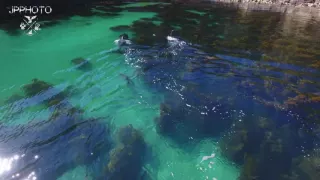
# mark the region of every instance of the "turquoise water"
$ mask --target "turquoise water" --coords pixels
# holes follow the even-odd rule
[[[49,27],[44,23],[41,30],[31,37],[22,33],[14,36],[7,34],[4,30],[0,30],[0,83],[1,155],[0,178],[5,179],[9,177],[13,179],[25,178],[34,172],[39,179],[80,180],[99,179],[107,179],[108,174],[105,169],[110,169],[111,163],[128,162],[124,165],[113,165],[124,174],[132,173],[130,169],[138,168],[138,177],[129,177],[133,179],[164,180],[174,179],[185,180],[201,179],[208,180],[259,179],[278,179],[278,174],[292,177],[297,171],[300,179],[311,179],[317,176],[318,146],[319,75],[318,71],[319,45],[315,39],[304,39],[306,43],[313,44],[312,48],[306,48],[294,37],[287,42],[283,31],[278,30],[280,24],[274,25],[276,32],[270,30],[277,18],[272,19],[275,14],[268,14],[271,18],[259,25],[260,14],[239,18],[231,10],[216,9],[215,13],[209,10],[187,7],[183,10],[173,6],[162,13],[160,4],[146,3],[132,3],[117,7],[125,8],[116,16],[73,16]],[[113,151],[104,146],[109,144],[107,138],[111,137],[111,147],[117,147],[117,131],[130,124],[141,133],[147,147],[146,157],[141,166],[136,159],[128,160],[135,155],[135,149],[120,143],[120,151],[125,149],[123,154],[112,155]],[[38,82],[34,78],[54,85],[53,92],[46,91],[42,92],[28,95],[23,87],[27,84]],[[118,53],[114,42],[123,31],[129,34],[134,44],[126,52]],[[70,134],[64,134],[67,128],[90,118],[99,119],[99,123],[91,122]],[[82,69],[72,62],[77,58],[85,59],[90,66]],[[22,158],[23,152],[26,158],[19,164],[7,160],[17,154]],[[60,92],[65,93],[61,102],[57,97],[47,105],[45,100]],[[79,117],[68,114],[66,119],[62,113],[70,113],[74,107],[83,111]],[[109,28],[123,25],[128,25],[129,29],[114,32]],[[165,39],[172,29],[177,30],[172,34],[177,40],[171,43]],[[278,167],[289,165],[293,169],[285,170]],[[272,43],[269,37],[272,32],[276,39]],[[111,135],[103,130],[104,125],[110,129]],[[118,174],[112,179],[127,179]],[[138,136],[121,134],[129,139]],[[62,117],[54,118],[55,113],[61,113]],[[298,159],[295,164],[291,165],[291,159]],[[100,150],[95,150],[98,145],[103,146]],[[317,37],[315,29],[312,37]],[[50,140],[58,135],[58,140]],[[147,12],[138,12],[142,8]],[[45,121],[43,126],[37,124]],[[310,62],[302,64],[302,60]],[[176,13],[177,17],[169,16]],[[104,139],[104,145],[99,144]]]
[[[158,167],[149,164],[143,165],[154,179],[196,179],[200,178],[235,179],[239,170],[219,154],[214,140],[204,140],[199,143],[192,152],[185,152],[156,133],[153,119],[159,115],[159,105],[163,98],[162,95],[151,91],[137,75],[137,68],[126,63],[124,55],[107,53],[115,47],[113,41],[118,37],[118,33],[110,31],[109,27],[125,24],[129,24],[138,19],[148,17],[153,17],[154,13],[136,13],[124,12],[119,17],[113,18],[89,17],[90,18],[73,17],[69,20],[62,21],[56,26],[45,28],[35,35],[30,37],[23,34],[12,37],[1,31],[0,53],[3,57],[1,61],[1,97],[2,107],[0,117],[12,125],[26,124],[33,120],[46,118],[50,112],[40,106],[40,101],[22,108],[13,113],[11,108],[6,106],[4,101],[13,94],[22,94],[21,87],[35,78],[51,83],[62,90],[71,86],[70,102],[75,106],[85,110],[85,116],[92,117],[100,117],[111,116],[110,121],[117,127],[129,124],[142,131],[146,141],[152,148],[154,157],[159,161]],[[86,169],[83,165],[64,173],[59,179],[83,179],[86,175]],[[92,71],[84,72],[77,70],[71,62],[71,60],[78,57],[87,58],[93,66]],[[126,81],[121,77],[121,73],[126,74],[134,83],[133,87],[127,85]],[[210,160],[201,162],[201,157],[213,154],[217,155]],[[4,118],[9,114],[16,114],[10,119]]]

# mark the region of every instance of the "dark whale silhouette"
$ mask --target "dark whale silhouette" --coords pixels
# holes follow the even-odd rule
[[[120,76],[126,81],[127,85],[132,86],[134,86],[134,83],[132,79],[128,76],[122,73],[120,73]]]

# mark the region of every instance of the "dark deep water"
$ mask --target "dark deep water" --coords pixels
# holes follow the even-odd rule
[[[109,28],[116,34],[127,33],[132,37],[133,44],[123,55],[124,61],[136,69],[135,74],[150,92],[164,96],[158,106],[159,116],[151,119],[157,135],[188,153],[193,151],[197,143],[205,139],[210,139],[217,142],[217,147],[222,156],[240,169],[239,180],[286,180],[293,179],[314,180],[320,177],[320,22],[317,18],[293,16],[270,12],[246,12],[230,8],[212,6],[208,4],[177,5],[171,4],[161,4],[142,6],[117,6],[100,4],[92,7],[97,10],[91,13],[83,10],[84,16],[101,16],[106,18],[115,17],[123,11],[134,12],[152,12],[157,14],[151,18],[142,18],[130,24],[125,24]],[[160,157],[147,155],[151,145],[143,137],[139,129],[128,125],[132,120],[128,120],[127,126],[120,128],[116,137],[112,136],[110,124],[102,125],[99,118],[88,118],[80,108],[76,108],[66,100],[70,93],[57,91],[45,82],[33,79],[33,83],[23,88],[26,97],[33,97],[45,90],[50,90],[50,97],[42,103],[54,112],[45,122],[8,128],[3,122],[0,134],[0,152],[4,154],[15,151],[26,155],[26,160],[16,168],[14,173],[27,174],[28,168],[46,166],[48,162],[54,162],[58,164],[49,166],[49,170],[38,173],[40,178],[59,176],[76,165],[89,164],[92,179],[159,179],[159,177],[146,173],[143,163],[157,161]],[[29,157],[26,153],[48,155],[53,156],[44,161],[33,156]],[[72,149],[74,153],[66,154],[55,148],[55,144],[63,144],[61,148]],[[134,86],[132,78],[122,74],[128,86]],[[10,35],[15,36],[15,30],[2,26]],[[90,72],[95,68],[90,67],[81,71]],[[168,41],[168,34],[177,39]],[[81,140],[83,136],[88,136],[85,142]],[[53,27],[60,22],[52,22]]]

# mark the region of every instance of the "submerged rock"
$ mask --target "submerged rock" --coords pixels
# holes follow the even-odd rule
[[[8,104],[13,103],[20,100],[24,99],[24,96],[19,94],[14,94],[12,95],[8,98],[5,100],[5,104],[6,103]]]
[[[155,178],[153,178],[149,171],[147,169],[143,168],[143,170],[139,178],[139,180],[155,180]]]
[[[2,147],[0,151],[2,157],[11,158],[10,162],[11,168],[1,174],[1,177],[5,179],[10,179],[13,177],[24,179],[31,178],[51,180],[55,180],[67,171],[74,168],[79,165],[87,165],[91,163],[104,152],[108,150],[111,144],[109,140],[110,134],[107,126],[94,119],[90,119],[77,123],[69,124],[72,120],[67,116],[57,118],[53,121],[41,121],[34,123],[12,127],[1,127],[0,136],[1,140],[0,145]]]
[[[87,60],[83,58],[79,57],[79,58],[72,59],[71,62],[75,65],[77,69],[85,71],[93,69],[92,68],[92,64]]]
[[[64,116],[66,117],[70,117],[68,119],[73,121],[69,123],[75,123],[75,120],[77,120],[77,118],[81,118],[81,117],[84,112],[84,110],[76,107],[68,107],[70,108],[65,107],[63,108],[58,108],[54,109],[54,110],[51,115],[49,119],[50,120],[54,120]]]
[[[36,79],[33,79],[31,83],[24,86],[22,88],[24,92],[27,97],[32,97],[35,99],[39,99],[40,101],[44,101],[45,104],[49,106],[56,105],[60,104],[62,101],[66,99],[66,95],[61,91],[60,91],[57,89],[51,84],[47,83],[47,82]],[[38,96],[40,97],[35,97]]]
[[[290,153],[290,149],[286,148],[284,144],[282,139],[271,139],[273,140],[268,140],[262,143],[259,155],[257,157],[258,161],[257,168],[257,175],[261,180],[280,179],[281,179],[282,175],[285,174],[289,173],[291,168],[292,157]],[[268,169],[268,171],[265,170]]]
[[[255,157],[249,156],[251,155],[246,155],[244,158],[244,162],[245,162],[242,168],[242,170],[239,177],[239,180],[252,180],[259,179],[257,175],[257,163]]]
[[[284,150],[281,141],[270,141],[270,140],[262,144],[259,154],[245,154],[244,159],[244,164],[241,171],[239,179],[242,180],[257,179],[262,180],[279,179],[283,179],[283,175],[290,172],[292,158],[288,152]]]
[[[229,158],[239,164],[244,164],[241,172],[240,179],[246,180],[255,178],[260,180],[279,179],[286,179],[295,178],[298,173],[293,171],[293,158],[302,154],[302,152],[313,148],[314,137],[313,136],[300,131],[298,126],[293,124],[286,124],[279,128],[258,129],[257,131],[264,133],[264,137],[258,141],[249,141],[247,140],[250,135],[245,136],[240,134],[239,130],[235,129],[236,133],[230,137],[232,141],[225,140],[224,143],[230,143],[223,146],[222,152]],[[302,176],[297,179],[308,179]],[[261,126],[261,122],[257,124],[261,127],[265,127],[265,125]],[[241,145],[241,148],[233,148]],[[253,131],[250,129],[246,129],[246,131]],[[253,134],[250,136],[257,136],[257,134]]]
[[[101,179],[115,180],[128,179],[136,179],[139,177],[142,167],[144,157],[146,150],[146,145],[143,137],[141,133],[137,130],[132,127],[132,124],[124,127],[120,128],[117,134],[117,143],[114,149],[110,150],[110,159],[108,164],[105,168],[104,175]]]
[[[166,118],[169,116],[171,109],[171,108],[168,104],[162,103],[160,105],[160,117],[157,117],[154,119],[156,126],[157,124],[156,129],[158,133],[163,134],[169,133],[174,129],[170,129],[173,128],[175,123],[174,122],[174,121]]]
[[[284,102],[284,103],[290,111],[299,113],[299,117],[300,116],[304,123],[307,123],[311,125],[320,123],[320,111],[318,110],[320,107],[320,97],[319,93],[311,93],[305,94],[299,93],[297,96],[290,98]]]
[[[297,179],[310,180],[315,180],[319,179],[320,175],[320,151],[319,149],[315,149],[315,150],[311,152],[309,156],[302,156],[295,159],[292,164],[293,165],[293,169],[291,174],[293,174],[299,178]]]
[[[272,131],[274,127],[271,121],[265,118],[260,118],[256,120],[248,119],[240,122],[236,122],[230,133],[222,138],[219,143],[222,154],[230,160],[239,164],[244,163],[244,158],[246,154],[250,155],[258,153],[260,150],[260,146],[264,139],[268,139],[272,135]]]
[[[247,137],[247,131],[243,130],[237,132],[230,137],[224,137],[222,141],[219,144],[223,155],[234,162],[241,163],[243,162],[244,155],[246,151]]]
[[[116,26],[109,28],[113,31],[120,32],[126,31],[129,31],[131,27],[132,26],[124,25],[118,25],[120,26]]]
[[[146,21],[138,20],[138,21],[133,22],[132,29],[138,35],[133,37],[133,41],[137,44],[142,45],[153,45],[156,43],[165,43],[167,42],[165,37],[168,35],[173,28],[168,25],[169,24],[161,25],[159,26],[150,21]],[[145,29],[148,29],[148,31],[145,31]]]
[[[22,88],[27,96],[30,97],[34,96],[47,90],[53,87],[53,85],[48,83],[44,81],[39,80],[35,78],[35,79],[32,80],[32,83],[26,85]]]
[[[156,128],[157,132],[161,135],[166,136],[180,144],[184,144],[187,142],[192,141],[192,139],[199,139],[209,137],[214,137],[220,135],[220,133],[230,126],[232,122],[230,116],[227,116],[224,112],[228,111],[222,106],[220,106],[218,102],[210,97],[206,97],[199,93],[198,94],[188,90],[184,90],[183,92],[179,92],[180,96],[175,97],[170,95],[165,100],[160,106],[160,117],[155,118]]]

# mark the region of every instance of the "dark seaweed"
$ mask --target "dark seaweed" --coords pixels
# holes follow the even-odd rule
[[[108,179],[112,180],[125,179],[137,179],[140,177],[140,173],[142,169],[143,162],[146,151],[146,144],[142,135],[138,130],[134,129],[132,125],[128,125],[120,128],[117,133],[116,144],[115,148],[112,149],[109,154],[110,158],[108,165],[104,168],[104,176],[100,179]]]
[[[281,27],[283,23],[282,14],[278,13],[256,11],[245,14],[235,8],[222,8],[204,3],[181,4],[181,2],[168,5],[152,5],[143,7],[125,8],[130,11],[141,12],[157,12],[157,16],[151,19],[142,19],[129,25],[134,35],[133,40],[136,44],[151,47],[144,53],[140,53],[138,57],[144,59],[144,63],[139,63],[145,81],[153,89],[165,94],[165,100],[160,106],[160,116],[154,120],[158,133],[173,140],[177,144],[182,145],[193,142],[193,138],[200,138],[215,137],[220,139],[219,144],[222,154],[243,167],[239,179],[313,179],[318,176],[319,163],[314,152],[319,142],[319,87],[318,61],[320,46],[314,39],[319,39],[319,23],[308,22],[308,28],[303,33],[284,36]],[[172,33],[175,38],[191,43],[172,54],[165,37]],[[197,10],[203,14],[193,13],[187,10]],[[302,158],[307,154],[314,154],[311,158]],[[156,25],[154,21],[160,21],[160,25]],[[244,115],[236,114],[241,110]],[[294,30],[296,27],[288,27]]]
[[[83,58],[74,58],[76,59],[72,59],[71,62],[75,65],[77,69],[84,71],[88,71],[92,69],[92,64],[87,60]]]

